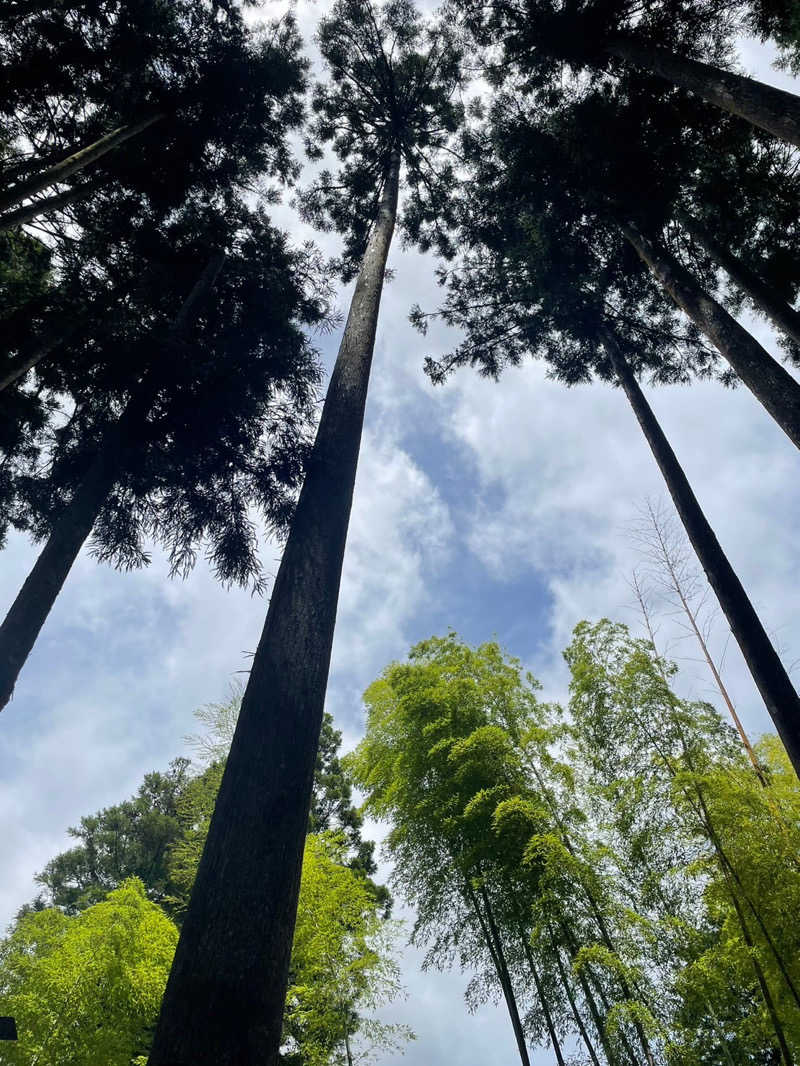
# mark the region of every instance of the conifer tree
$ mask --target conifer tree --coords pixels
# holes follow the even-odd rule
[[[276,1062],[313,772],[320,731],[343,557],[385,267],[396,219],[401,167],[414,182],[422,164],[429,165],[458,122],[459,59],[446,34],[433,36],[408,0],[395,0],[376,11],[367,0],[342,0],[320,26],[319,41],[331,78],[316,94],[317,131],[340,155],[342,198],[335,197],[323,176],[320,197],[334,224],[345,227],[349,263],[360,261],[356,286],[297,508],[275,583],[264,628],[257,650],[168,986],[150,1060],[152,1066]]]
[[[317,273],[313,251],[292,251],[259,211],[250,212],[234,200],[223,213],[190,203],[164,225],[137,226],[106,264],[95,320],[73,338],[71,356],[39,367],[42,382],[67,381],[77,406],[57,439],[44,476],[23,462],[12,481],[13,497],[4,517],[47,544],[0,629],[2,700],[7,703],[21,668],[84,541],[93,532],[93,547],[99,558],[128,568],[148,562],[143,537],[152,535],[168,550],[174,573],[188,573],[204,540],[211,562],[223,580],[261,585],[255,530],[247,509],[255,502],[273,529],[285,529],[302,469],[319,378],[316,356],[300,326],[319,322],[325,307],[305,290]],[[122,312],[108,319],[109,303]]]

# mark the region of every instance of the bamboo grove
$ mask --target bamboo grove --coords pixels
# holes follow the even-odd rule
[[[154,934],[172,963],[148,1053],[150,1066],[277,1063],[286,1025],[285,1005],[338,598],[382,293],[394,236],[440,258],[441,304],[411,311],[422,332],[436,318],[462,331],[454,349],[425,363],[434,384],[466,364],[490,378],[532,356],[565,385],[618,386],[628,401],[796,775],[800,770],[800,699],[763,620],[749,599],[641,386],[711,379],[744,387],[800,449],[800,319],[797,312],[800,97],[747,76],[737,68],[736,43],[746,33],[773,44],[787,69],[800,71],[800,22],[790,0],[451,0],[427,16],[409,0],[338,0],[321,14],[314,43],[322,62],[316,80],[293,14],[260,23],[244,1],[7,0],[0,15],[0,535],[24,534],[42,549],[0,625],[0,707],[11,701],[48,616],[82,549],[123,570],[147,565],[154,544],[184,577],[203,553],[220,580],[265,591],[261,531],[283,537],[283,553],[196,859],[174,957],[156,926]],[[550,722],[478,723],[440,749],[444,761],[482,727],[504,782],[475,787],[474,822],[448,859],[454,880],[444,887],[466,916],[463,949],[442,939],[440,948],[482,959],[475,997],[499,981],[525,1063],[525,1032],[549,1041],[560,1064],[562,1031],[577,1028],[591,1062],[792,1062],[797,1053],[797,947],[781,924],[780,875],[759,865],[785,856],[796,825],[794,778],[777,747],[764,750],[760,794],[711,711],[683,704],[669,692],[669,667],[618,630],[580,629],[572,646],[575,809],[564,802],[551,742],[573,743]],[[271,205],[290,189],[303,220],[341,237],[342,255],[332,263],[276,226]],[[336,327],[335,281],[356,283],[324,401],[315,331]],[[770,854],[739,860],[733,822],[748,814],[755,834],[779,833]],[[779,339],[785,366],[741,324],[743,310],[767,320]],[[522,737],[542,730],[539,772],[556,773],[533,786]],[[141,886],[118,884],[137,923],[149,921]],[[591,724],[608,688],[622,719]],[[612,760],[630,758],[635,796],[615,795],[625,780]],[[695,896],[676,895],[675,870],[687,871]],[[582,836],[589,793],[601,819]],[[668,828],[649,851],[641,838],[657,824]],[[563,885],[550,868],[549,841],[561,857]],[[521,971],[537,995],[517,1003]],[[370,794],[369,766],[359,756],[357,777]],[[302,175],[300,144],[315,171]],[[343,860],[334,844],[319,860]],[[617,886],[605,900],[604,870]]]

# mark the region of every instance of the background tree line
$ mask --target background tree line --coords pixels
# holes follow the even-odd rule
[[[154,1027],[241,702],[241,691],[235,691],[228,703],[205,706],[196,714],[206,730],[192,739],[197,761],[177,757],[165,772],[149,772],[132,798],[88,816],[69,831],[76,845],[52,858],[35,878],[41,888],[35,899],[21,909],[0,947],[0,996],[18,1024],[19,1043],[3,1047],[0,1057],[10,1064],[119,1063],[146,1062]],[[287,1066],[332,1066],[363,1061],[379,1050],[391,1049],[413,1036],[408,1027],[379,1022],[373,1009],[404,993],[394,955],[401,923],[391,920],[392,899],[385,886],[375,881],[374,843],[361,837],[361,822],[338,753],[342,737],[326,715],[317,761],[283,1029],[281,1060]]]

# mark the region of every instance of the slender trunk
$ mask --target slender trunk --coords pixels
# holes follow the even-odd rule
[[[560,980],[569,1004],[574,1021],[592,1062],[593,1066],[600,1066],[600,1062],[583,1020],[557,944],[551,934],[553,949]]]
[[[499,979],[510,1018],[521,1061],[524,1066],[530,1066],[529,1056],[515,995],[502,945],[485,889],[480,889],[486,911],[485,919],[472,888],[468,884],[466,891],[477,917]]]
[[[73,498],[58,518],[42,551],[0,627],[0,710],[8,703],[20,672],[83,544],[91,531],[98,514],[125,465],[133,439],[151,407],[156,386],[147,375],[140,384],[119,419],[106,430],[99,448]],[[169,333],[172,338],[178,336],[188,327],[214,283],[225,258],[218,254],[210,261],[172,325]]]
[[[611,1066],[618,1066],[618,1057],[611,1046],[605,1027],[605,1020],[601,1015],[591,989],[591,985],[582,967],[578,973],[578,978],[585,997],[606,1058]],[[620,1029],[618,1035],[631,1066],[639,1066],[637,1058],[624,1031]],[[577,955],[578,945],[572,932],[562,919],[560,926],[566,943],[573,956]],[[589,971],[595,981],[599,999],[607,1017],[610,1005],[600,984]]]
[[[617,222],[621,231],[676,303],[714,344],[739,377],[796,445],[800,449],[800,385],[717,301],[713,299],[681,264],[662,247],[658,247],[629,223]]]
[[[75,327],[66,330],[43,341],[26,356],[18,361],[12,368],[0,374],[0,392],[4,390],[22,377],[31,369],[58,347],[75,332]]]
[[[554,1050],[558,1066],[565,1066],[564,1058],[555,1028],[544,988],[541,981],[530,946],[523,938],[523,947],[531,974],[533,978],[538,998],[541,1004],[549,1037]]]
[[[736,895],[736,886],[750,909],[784,980],[786,986],[796,1005],[800,1008],[800,995],[788,970],[786,963],[764,921],[760,910],[753,901],[727,854],[716,830],[702,790],[699,784],[696,780],[693,787],[699,803],[699,812],[695,811],[713,847],[723,876],[728,886],[732,897]],[[687,743],[681,730],[681,743],[686,763],[692,773],[696,772]],[[673,770],[668,760],[664,759],[671,774]],[[734,902],[738,909],[738,895]]]
[[[744,914],[734,888],[727,877],[729,893],[735,910],[744,941],[748,951],[764,1002],[774,1030],[782,1062],[786,1066],[795,1066],[787,1043],[785,1033],[767,982],[765,974],[757,957],[755,946],[747,925]]]
[[[671,585],[687,618],[720,693],[738,732],[751,764],[762,786],[767,789],[768,783],[760,766],[751,743],[714,661],[705,639],[700,630],[695,615],[687,598],[672,555],[657,516],[652,508],[648,507],[651,523],[663,564],[668,574]],[[651,644],[658,655],[655,634],[643,593],[634,575],[633,585]],[[667,672],[662,665],[660,672],[664,681],[668,684]]]
[[[253,662],[241,710],[162,1005],[149,1066],[272,1066],[277,1061],[314,767],[321,724],[341,574],[384,274],[396,216],[400,165],[399,149],[393,151],[379,210],[365,253],[304,483],[272,593],[264,627]]]
[[[800,700],[750,601],[708,522],[674,453],[643,394],[615,338],[609,329],[603,327],[602,338],[612,364],[662,473],[688,536],[724,613],[796,772],[800,775]]]
[[[90,182],[77,185],[62,192],[42,199],[35,200],[0,216],[0,231],[25,224],[43,215],[60,209],[80,199],[95,187],[95,183]]]
[[[577,857],[575,851],[557,807],[547,791],[541,776],[534,763],[530,761],[529,765],[536,778],[537,782],[558,827],[565,847],[571,856]],[[600,909],[592,893],[585,884],[580,884],[599,931],[604,944],[611,953],[617,954],[610,932]],[[637,1021],[635,1026],[645,1059],[649,1066],[655,1066],[649,1042],[641,1024]],[[634,999],[633,992],[624,976],[620,975],[618,979],[623,996],[627,999]],[[626,1049],[633,1063],[636,1059],[626,1037],[622,1034]],[[573,937],[571,944],[573,950],[578,950]],[[605,1039],[603,1035],[604,1049]]]
[[[344,1037],[344,1047],[345,1045],[346,1058],[348,1066],[353,1066],[353,1060],[352,1053],[349,1040],[349,1036],[347,1032],[345,1032]]]
[[[617,37],[604,46],[608,53],[647,70],[676,85],[695,93],[719,107],[743,118],[752,124],[800,148],[800,97],[751,78],[682,56],[665,49],[649,46],[628,37]]]
[[[777,327],[800,346],[800,313],[776,295],[770,286],[727,248],[716,240],[711,232],[686,210],[677,209],[676,218],[687,232],[717,263],[729,275],[731,279],[772,322]]]
[[[158,113],[139,122],[120,127],[34,176],[18,183],[10,189],[0,194],[0,211],[5,212],[54,184],[65,181],[71,176],[126,141],[142,132],[164,117],[163,113]]]

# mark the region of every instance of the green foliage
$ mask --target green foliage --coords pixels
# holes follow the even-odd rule
[[[320,147],[328,141],[342,164],[335,175],[326,169],[299,199],[300,212],[316,226],[344,234],[346,248],[339,264],[345,278],[354,278],[375,215],[393,150],[399,150],[404,164],[405,215],[401,222],[408,236],[427,248],[436,242],[442,251],[448,248],[449,194],[455,180],[450,143],[463,118],[460,44],[446,25],[426,23],[411,0],[394,0],[375,6],[368,0],[339,0],[319,25],[318,43],[328,69],[328,78],[314,87],[309,147],[312,156],[322,156]]]
[[[402,993],[398,967],[391,954],[400,923],[383,920],[379,904],[364,877],[346,865],[347,845],[341,833],[311,833],[306,842],[292,955],[290,984],[287,996],[284,1060],[290,1063],[298,1057],[306,1066],[326,1066],[347,1061],[348,1053],[359,1062],[378,1049],[386,1053],[414,1036],[406,1026],[385,1024],[365,1014]]]
[[[798,1048],[798,948],[800,791],[785,754],[771,737],[759,746],[767,788],[746,762],[735,735],[709,705],[681,701],[669,686],[676,669],[621,625],[580,623],[565,655],[571,674],[569,713],[539,702],[536,683],[494,643],[470,649],[451,634],[412,647],[407,663],[393,663],[366,692],[367,735],[346,762],[366,795],[366,810],[391,823],[386,848],[394,863],[393,881],[418,913],[413,937],[428,945],[427,963],[445,967],[455,961],[473,972],[466,999],[473,1008],[502,982],[499,943],[532,1041],[567,1040],[581,1018],[584,1031],[610,1062],[649,1061],[671,1065],[776,1062],[777,1023],[791,1046]],[[767,1009],[756,966],[763,975],[775,1009]],[[530,989],[534,972],[541,992]]]
[[[129,1066],[131,1059],[145,1049],[148,1030],[155,1022],[178,937],[177,929],[156,905],[147,899],[142,882],[134,878],[125,881],[102,901],[72,917],[52,908],[25,914],[0,947],[0,990],[6,1011],[15,1017],[20,1041],[2,1048],[2,1061],[10,1066]]]

